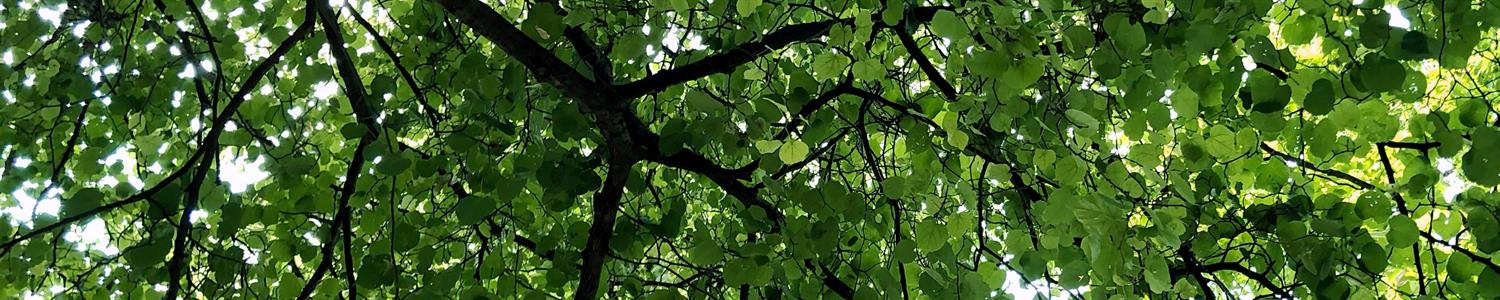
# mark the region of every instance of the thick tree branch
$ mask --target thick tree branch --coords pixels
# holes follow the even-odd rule
[[[857,90],[853,85],[853,77],[846,77],[840,83],[802,106],[786,125],[786,127],[773,138],[779,140],[784,139],[804,123],[815,113],[819,110],[828,105],[832,100],[844,95],[849,94]]]
[[[641,144],[633,141],[635,135],[627,131],[634,116],[624,98],[618,96],[611,87],[590,80],[511,24],[508,20],[486,4],[476,0],[431,0],[438,3],[451,15],[467,25],[481,36],[489,40],[527,68],[538,78],[556,87],[564,94],[578,101],[583,112],[594,116],[593,122],[610,147],[627,148],[631,151],[609,151],[613,155],[627,155],[613,159],[636,160],[642,151]]]
[[[1218,263],[1206,265],[1201,265],[1197,264],[1196,259],[1190,256],[1183,256],[1187,263],[1187,265],[1179,267],[1174,267],[1169,270],[1172,278],[1180,278],[1184,276],[1191,277],[1195,279],[1206,298],[1211,299],[1216,298],[1207,285],[1209,280],[1202,275],[1221,271],[1231,271],[1245,276],[1272,291],[1273,294],[1282,299],[1293,299],[1289,293],[1273,282],[1262,273],[1257,273],[1243,266],[1236,263]]]
[[[341,27],[331,6],[325,2],[317,8],[330,51],[335,60],[336,68],[344,84],[344,90],[358,121],[367,129],[360,142],[365,147],[379,137],[381,130],[371,106],[367,101],[363,83],[353,60],[346,48]],[[355,279],[352,249],[352,230],[351,226],[352,210],[347,202],[354,190],[358,174],[351,174],[355,176],[345,175],[346,181],[341,191],[338,212],[344,217],[336,222],[330,229],[333,233],[342,229],[344,270],[345,283],[348,289],[347,299],[359,299],[358,285]],[[362,151],[356,151],[355,159],[361,166],[365,158]],[[362,166],[356,169],[351,162],[351,173],[363,170]],[[336,244],[337,240],[330,240],[329,245]],[[340,236],[335,233],[329,236]],[[332,260],[325,256],[325,260]]]
[[[523,65],[539,78],[557,87],[565,94],[580,101],[584,109],[590,111],[619,107],[621,103],[608,103],[617,98],[610,95],[609,90],[590,80],[511,24],[508,20],[486,4],[476,0],[431,0],[438,3],[451,15],[494,44]]]
[[[1207,300],[1216,300],[1216,296],[1208,285],[1209,281],[1203,274],[1201,264],[1191,250],[1191,245],[1187,240],[1175,251],[1185,264],[1182,268],[1173,268],[1169,270],[1171,277],[1176,278],[1186,275],[1190,275],[1196,282],[1201,292]]]
[[[716,74],[730,72],[735,68],[795,42],[814,40],[826,34],[836,24],[852,24],[853,18],[840,19],[790,25],[766,34],[759,40],[739,45],[725,50],[692,63],[663,71],[617,87],[622,99],[630,99],[658,92],[674,85]],[[918,7],[911,9],[910,21],[920,23],[928,22],[937,11],[954,9],[950,7]]]
[[[759,207],[766,213],[773,231],[779,231],[782,224],[785,220],[785,215],[773,204],[757,196],[759,188],[750,186],[740,181],[750,179],[752,168],[729,169],[721,167],[704,157],[694,152],[684,150],[669,156],[646,156],[649,161],[703,175],[715,183],[728,194],[734,197],[747,207]],[[753,163],[745,167],[754,167]]]
[[[376,123],[377,115],[373,112],[367,100],[361,77],[353,60],[346,48],[342,30],[332,8],[327,5],[326,1],[318,0],[320,4],[316,9],[326,37],[326,41],[334,60],[337,72],[343,84],[343,89],[347,98],[351,105],[357,121],[366,128],[368,135],[379,136],[380,125]]]
[[[674,167],[705,175],[747,206],[761,207],[772,220],[773,228],[778,229],[783,218],[782,213],[772,205],[755,195],[756,190],[740,182],[739,179],[748,179],[749,168],[730,170],[719,167],[701,155],[690,151],[685,151],[669,157],[660,155],[656,145],[660,138],[649,130],[623,103],[632,96],[622,96],[609,87],[589,80],[517,29],[496,12],[483,3],[471,0],[432,0],[439,3],[454,16],[510,54],[538,76],[561,90],[567,95],[580,101],[585,111],[594,116],[594,121],[611,148],[625,148],[629,151],[611,151],[612,159],[633,161],[642,158]]]
[[[567,25],[563,31],[563,36],[575,50],[581,60],[591,68],[591,72],[594,77],[593,80],[607,85],[613,83],[612,63],[607,56],[608,50],[597,46],[579,26]],[[569,11],[563,9],[559,0],[542,0],[541,2],[551,6],[558,16],[569,16]]]
[[[1411,149],[1413,150],[1424,151],[1441,146],[1441,143],[1437,142],[1409,142],[1389,141],[1387,142],[1380,142],[1376,145],[1392,148]]]
[[[615,161],[609,165],[603,186],[593,199],[593,218],[589,233],[589,237],[582,253],[583,261],[580,271],[580,278],[579,287],[573,299],[597,299],[600,277],[604,262],[608,255],[609,242],[613,234],[615,223],[620,207],[620,201],[623,196],[625,184],[630,172],[633,162]]]
[[[568,40],[579,56],[591,69],[595,81],[607,84],[612,84],[613,80],[612,64],[608,58],[606,53],[597,47],[596,45],[581,28],[574,26],[570,26],[564,29],[564,37]]]

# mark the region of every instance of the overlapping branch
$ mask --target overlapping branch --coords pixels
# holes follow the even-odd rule
[[[630,99],[654,93],[678,84],[712,75],[731,71],[736,67],[755,60],[775,50],[783,48],[793,43],[808,41],[824,36],[836,24],[853,24],[854,18],[839,19],[790,25],[763,35],[760,40],[746,43],[724,50],[695,62],[660,72],[632,82],[615,87],[622,98]],[[954,9],[950,7],[917,7],[911,9],[908,22],[923,23],[930,21],[937,11]]]
[[[810,40],[823,35],[834,25],[853,21],[853,19],[842,19],[791,25],[763,36],[760,40],[743,44],[696,62],[620,86],[615,86],[589,79],[554,55],[549,50],[527,36],[483,2],[471,0],[434,0],[451,15],[500,48],[523,65],[541,80],[556,87],[564,94],[578,101],[585,112],[594,117],[594,124],[604,138],[610,157],[610,174],[623,164],[625,170],[639,160],[647,160],[705,176],[748,207],[761,207],[771,220],[773,230],[779,230],[785,216],[774,205],[758,196],[759,186],[749,186],[753,165],[732,169],[722,167],[700,154],[687,149],[672,155],[661,155],[656,143],[661,139],[634,115],[627,104],[633,99],[677,84],[728,71],[772,51],[796,42]],[[607,243],[612,230],[604,230],[612,227],[613,211],[618,211],[618,198],[606,183],[606,188],[595,195],[593,228],[587,242],[586,251],[594,249],[592,245]],[[604,255],[586,255],[586,260],[582,272],[579,292],[574,297],[594,298],[597,277],[602,265]],[[914,22],[927,22],[937,10],[952,8],[942,7],[915,8],[910,16]],[[575,32],[570,39],[582,56],[598,55],[581,37]],[[601,62],[595,57],[589,63],[597,69]],[[608,251],[606,246],[597,250],[602,254]],[[588,261],[589,257],[597,257],[597,262]]]
[[[333,10],[326,1],[314,1],[313,8],[317,13],[327,38],[326,42],[335,61],[335,66],[343,84],[343,89],[358,122],[366,129],[356,147],[344,176],[344,181],[338,190],[337,211],[329,227],[329,240],[323,242],[320,251],[322,257],[312,276],[300,292],[298,299],[308,299],[319,283],[331,268],[334,260],[333,252],[341,237],[344,244],[345,284],[348,289],[347,299],[359,298],[353,270],[354,266],[350,246],[352,210],[349,205],[349,200],[355,192],[358,180],[364,169],[367,148],[379,137],[381,129],[367,101],[362,81],[352,58],[347,51],[342,31]]]
[[[609,250],[609,239],[613,234],[616,218],[619,212],[620,202],[624,192],[624,186],[634,163],[617,161],[610,164],[603,185],[594,197],[593,214],[593,222],[589,230],[589,237],[582,252],[583,262],[578,290],[575,294],[575,299],[593,299],[597,296],[602,266]]]

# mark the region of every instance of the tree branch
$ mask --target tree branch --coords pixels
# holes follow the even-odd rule
[[[739,66],[759,58],[775,50],[783,48],[792,43],[813,40],[826,34],[836,24],[852,24],[853,18],[840,19],[790,25],[764,35],[760,40],[746,43],[725,50],[692,63],[660,72],[626,84],[617,86],[617,90],[623,99],[630,99],[658,92],[674,85],[716,74],[729,72]],[[911,21],[919,23],[929,22],[937,11],[954,9],[950,7],[918,7],[911,9]],[[874,17],[879,20],[879,14]]]
[[[402,63],[399,56],[393,49],[379,32],[350,5],[346,3],[346,7],[348,8],[353,19],[375,38],[376,43],[391,61],[393,65],[403,79],[411,89],[416,98],[434,129],[440,122],[439,112],[429,104],[422,87],[416,81],[411,73]]]
[[[635,117],[625,101],[611,87],[590,80],[511,24],[507,19],[484,3],[474,0],[431,0],[438,3],[450,14],[493,43],[530,70],[536,77],[553,85],[566,95],[578,101],[583,112],[593,115],[595,125],[610,147],[628,148],[632,151],[609,151],[613,155],[625,155],[614,159],[635,161],[642,152],[642,144],[632,141],[636,135],[627,130]]]
[[[599,48],[579,26],[567,25],[563,31],[563,35],[578,55],[581,60],[591,68],[591,72],[594,77],[593,80],[604,84],[613,84],[612,62],[607,57],[608,50]],[[543,0],[540,2],[550,5],[558,16],[569,16],[568,10],[563,9],[559,0]]]
[[[1230,263],[1224,262],[1200,266],[1198,271],[1211,273],[1221,271],[1232,271],[1240,274],[1258,283],[1264,287],[1272,291],[1272,293],[1284,299],[1295,299],[1291,294],[1277,285],[1262,273],[1256,273],[1248,268],[1236,263]]]
[[[595,81],[607,84],[612,84],[613,80],[612,64],[605,53],[595,45],[582,29],[576,26],[569,26],[563,30],[564,35],[583,61],[590,66]]]
[[[957,100],[957,91],[944,77],[941,72],[929,61],[922,49],[916,42],[910,33],[901,28],[891,28],[891,31],[898,36],[903,46],[909,53],[929,79],[944,95],[949,100]]]
[[[1386,142],[1380,142],[1376,145],[1392,148],[1411,149],[1413,150],[1424,151],[1441,146],[1441,143],[1437,142],[1410,142],[1388,141]]]
[[[1341,171],[1329,169],[1322,169],[1317,167],[1312,163],[1304,159],[1281,152],[1262,142],[1259,147],[1268,154],[1280,158],[1294,162],[1301,166],[1311,169],[1317,172],[1325,174],[1345,180],[1358,186],[1363,189],[1376,189],[1376,186],[1368,182]]]
[[[609,95],[609,89],[603,88],[597,83],[588,79],[537,42],[526,35],[501,15],[486,4],[475,0],[431,0],[438,3],[451,15],[467,25],[477,33],[487,39],[522,64],[540,79],[544,80],[559,88],[563,93],[582,102],[584,110],[593,111],[620,106],[619,101],[611,101],[617,98]]]
[[[879,158],[873,149],[866,126],[864,121],[873,101],[867,100],[862,102],[857,120],[855,124],[862,147],[861,152],[864,156],[866,163],[872,171],[875,179],[877,190],[884,195],[883,186],[886,180]],[[903,240],[902,224],[906,221],[903,220],[903,209],[899,199],[884,196],[891,207],[892,219],[892,241],[887,245],[893,249]],[[897,265],[902,299],[910,299],[907,272],[904,263],[892,261]]]
[[[216,139],[205,139],[199,149],[207,149],[199,160],[193,176],[184,191],[185,199],[178,222],[171,256],[167,264],[169,275],[169,285],[164,294],[166,299],[178,299],[178,294],[181,289],[181,284],[190,250],[187,244],[192,232],[191,214],[197,210],[203,181],[216,160],[213,154],[218,152],[219,144]]]
[[[1493,262],[1489,257],[1483,256],[1459,245],[1439,238],[1426,231],[1418,229],[1418,234],[1431,242],[1446,246],[1468,257],[1472,260],[1482,263],[1493,271],[1500,272],[1500,266]],[[1376,145],[1382,147],[1389,146],[1407,149],[1427,150],[1438,146],[1438,143],[1381,142]],[[1321,170],[1313,168],[1315,171],[1324,172],[1349,181],[1364,189],[1377,189],[1374,185],[1339,171],[1331,170]],[[1390,168],[1388,158],[1384,158],[1385,152],[1381,150],[1382,162],[1386,168],[1390,179],[1394,180],[1394,173]],[[1276,151],[1263,143],[1260,147],[1276,156],[1296,158]],[[1397,191],[1393,196],[1401,206],[1404,206],[1404,197]],[[1400,208],[1402,214],[1408,214],[1405,208]],[[1312,168],[1310,164],[1303,164],[1309,168]],[[1299,164],[1306,162],[1298,160]],[[1336,174],[1344,174],[1342,177]]]
[[[365,161],[364,157],[367,147],[372,144],[375,138],[374,134],[366,134],[359,141],[345,174],[346,179],[339,189],[338,210],[332,222],[328,224],[330,232],[328,240],[323,241],[320,250],[321,259],[312,276],[308,280],[296,299],[302,300],[309,299],[319,283],[331,268],[334,260],[334,247],[338,242],[341,235],[341,228],[350,218],[350,210],[348,206],[348,200],[354,193],[358,178],[362,172]],[[355,285],[353,275],[351,271],[346,276],[346,285]],[[354,294],[350,298],[358,298]],[[352,269],[353,266],[345,266]]]
[[[806,259],[804,262],[805,267],[811,270],[813,269],[820,270],[823,275],[822,280],[825,286],[826,286],[844,299],[854,299],[854,292],[853,288],[839,278],[826,266],[820,264],[816,264],[810,259]]]
[[[795,130],[800,126],[817,111],[821,109],[834,99],[840,96],[852,93],[856,88],[852,85],[853,81],[853,77],[847,77],[832,89],[826,91],[802,106],[787,124],[784,129],[773,138],[779,140],[784,139],[789,136],[791,132]]]
[[[624,192],[624,186],[629,175],[631,166],[635,163],[616,160],[609,165],[604,184],[593,200],[593,219],[589,232],[589,236],[582,254],[583,262],[580,271],[579,287],[573,299],[595,299],[597,296],[603,264],[608,255],[609,242],[612,236],[616,218],[619,211],[620,201]]]
[[[749,180],[753,168],[728,169],[721,167],[704,157],[694,152],[685,150],[669,156],[656,155],[652,156],[647,156],[647,160],[671,167],[684,170],[705,176],[716,184],[728,194],[734,197],[747,207],[759,207],[766,213],[773,231],[779,231],[785,220],[785,215],[773,204],[761,198],[757,195],[759,188],[746,185],[739,180]],[[753,167],[754,163],[746,166]],[[655,146],[649,146],[654,150]]]
[[[359,123],[366,128],[365,134],[360,138],[344,176],[345,180],[340,187],[336,214],[333,221],[329,226],[329,239],[324,241],[320,250],[322,258],[314,273],[300,293],[298,299],[308,299],[321,280],[331,268],[334,260],[333,253],[334,247],[342,236],[345,243],[345,267],[344,278],[348,291],[347,299],[359,298],[353,268],[352,255],[349,250],[349,232],[352,210],[349,206],[349,200],[355,192],[358,180],[364,169],[366,149],[380,136],[380,128],[366,100],[363,84],[356,67],[346,48],[341,28],[332,9],[326,1],[317,1],[313,5],[324,30],[330,52],[334,58],[336,68],[343,84],[345,94]]]

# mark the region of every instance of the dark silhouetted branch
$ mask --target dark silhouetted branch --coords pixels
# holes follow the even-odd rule
[[[580,269],[580,282],[574,299],[595,299],[598,293],[600,274],[603,268],[603,264],[609,253],[609,242],[612,236],[616,218],[620,208],[620,201],[624,192],[624,186],[629,175],[633,162],[616,161],[609,166],[603,186],[593,199],[593,218],[588,237],[582,254],[583,264]]]
[[[730,72],[735,68],[795,42],[809,41],[825,35],[836,24],[852,24],[853,18],[841,19],[790,25],[763,35],[759,40],[745,43],[709,56],[695,62],[672,69],[666,70],[617,87],[622,98],[630,99],[658,92],[674,85],[716,74]],[[953,9],[950,7],[912,7],[909,21],[919,23],[929,22],[937,11]]]

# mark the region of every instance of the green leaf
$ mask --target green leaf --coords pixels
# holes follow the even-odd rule
[[[139,271],[148,271],[154,269],[156,265],[164,263],[168,254],[171,250],[173,245],[170,236],[166,235],[161,235],[142,240],[132,248],[126,251],[124,255],[131,269]]]
[[[1488,102],[1482,99],[1463,99],[1458,100],[1459,104],[1456,114],[1459,118],[1460,124],[1469,127],[1477,127],[1487,123],[1491,113],[1488,106]]]
[[[1311,14],[1306,14],[1290,18],[1289,22],[1280,27],[1282,36],[1288,44],[1299,45],[1306,44],[1312,41],[1315,36],[1322,31],[1322,19],[1315,15]],[[1305,1],[1306,2],[1321,2],[1322,0]]]
[[[815,57],[812,63],[812,69],[815,79],[819,81],[826,81],[838,78],[842,75],[845,69],[850,65],[851,61],[849,57],[837,52],[829,51]]]
[[[863,81],[876,81],[882,79],[885,74],[885,65],[879,61],[872,59],[863,59],[853,64],[853,72],[856,78]]]
[[[969,143],[969,135],[961,130],[948,131],[947,140],[948,144],[958,149],[963,149],[967,147]]]
[[[1420,31],[1409,31],[1402,35],[1401,49],[1409,53],[1417,55],[1425,55],[1430,53],[1427,35]]]
[[[1415,243],[1418,237],[1417,233],[1418,229],[1414,221],[1404,215],[1397,215],[1392,217],[1388,222],[1388,230],[1386,236],[1389,243],[1393,248],[1410,246],[1411,244]]]
[[[489,216],[498,208],[498,204],[492,198],[472,196],[460,199],[454,209],[458,218],[460,225],[470,225],[475,224],[483,220]]]
[[[1303,103],[1305,110],[1310,113],[1316,115],[1324,115],[1333,110],[1334,104],[1334,94],[1332,82],[1327,79],[1320,78],[1312,85],[1305,97]]]
[[[918,247],[924,253],[930,253],[938,250],[944,246],[948,240],[949,235],[946,227],[939,223],[934,219],[929,219],[917,224],[916,233],[915,237],[918,243]]]
[[[383,156],[381,162],[376,165],[376,171],[387,176],[393,176],[399,173],[406,171],[412,164],[410,160],[399,155]]]
[[[1258,112],[1265,113],[1275,113],[1280,111],[1285,108],[1290,101],[1291,94],[1291,90],[1289,86],[1281,84],[1274,78],[1265,75],[1258,80],[1253,82],[1251,88],[1253,89],[1251,92],[1254,103],[1253,109]],[[1256,72],[1256,74],[1264,74],[1264,72]]]
[[[358,139],[362,137],[367,133],[366,128],[362,125],[358,123],[347,123],[341,126],[340,131],[341,135],[346,139]]]
[[[691,263],[701,266],[710,266],[715,264],[724,259],[724,254],[722,249],[711,241],[701,240],[696,242],[694,247],[692,248],[688,258]]]
[[[784,163],[789,164],[802,161],[808,155],[809,151],[808,145],[801,140],[791,140],[782,144],[778,153],[778,158]]]
[[[1222,125],[1215,125],[1209,129],[1208,136],[1205,140],[1205,149],[1211,155],[1219,159],[1228,159],[1239,155],[1243,152],[1239,150],[1240,146],[1236,142],[1237,135],[1226,127]]]
[[[1472,145],[1467,153],[1463,157],[1462,171],[1466,178],[1480,185],[1489,186],[1500,185],[1500,151],[1488,151],[1484,149],[1500,149],[1500,129],[1490,126],[1475,128],[1472,134]]]
[[[1094,128],[1099,125],[1099,121],[1087,113],[1076,109],[1068,109],[1065,113],[1066,117],[1075,124],[1076,124],[1084,128]]]
[[[687,92],[684,97],[689,108],[697,112],[713,114],[723,110],[724,106],[723,104],[713,99],[710,95],[705,92],[697,90]]]
[[[912,262],[916,257],[918,253],[916,251],[918,244],[911,239],[904,239],[895,245],[892,251],[892,256],[895,261],[903,263]]]
[[[1465,225],[1472,229],[1472,235],[1477,241],[1478,250],[1488,253],[1492,253],[1500,250],[1500,222],[1488,208],[1484,207],[1478,207],[1466,211]]]
[[[1192,119],[1196,119],[1199,114],[1199,96],[1191,90],[1187,89],[1177,90],[1172,96],[1172,108],[1179,118]]]
[[[358,285],[369,288],[382,286],[391,284],[395,282],[395,269],[391,264],[391,257],[382,255],[364,256],[358,270],[356,280]]]
[[[968,26],[963,19],[958,16],[952,11],[946,10],[942,10],[934,14],[930,24],[932,31],[938,35],[952,39],[958,39],[968,37],[970,30]]]
[[[905,7],[906,1],[902,0],[885,0],[885,7],[881,13],[881,21],[885,24],[891,26],[897,25],[903,18],[907,8]]]
[[[998,289],[1002,287],[1005,281],[1007,272],[1002,269],[993,262],[983,261],[977,267],[977,271],[983,280],[990,289]]]
[[[1367,270],[1378,273],[1384,271],[1389,263],[1389,258],[1384,248],[1375,243],[1367,243],[1359,253],[1359,259],[1362,264]]]
[[[724,267],[724,280],[726,285],[733,286],[738,286],[744,284],[752,286],[763,286],[769,284],[773,275],[769,267],[756,263],[755,259],[745,258],[737,258],[726,263]]]
[[[1152,255],[1145,258],[1145,279],[1150,289],[1154,293],[1162,293],[1172,288],[1170,277],[1170,271],[1164,258],[1161,256]]]
[[[75,193],[64,201],[61,208],[61,217],[72,216],[97,208],[102,205],[105,195],[99,190],[95,188],[86,188]]]
[[[1147,45],[1146,36],[1143,27],[1138,23],[1133,22],[1124,14],[1117,13],[1109,16],[1105,19],[1105,30],[1118,49],[1123,58],[1134,58],[1138,56],[1145,50]]]
[[[663,236],[669,238],[674,238],[680,234],[683,228],[683,221],[686,210],[687,203],[677,203],[672,205],[663,215],[660,224],[661,231]]]
[[[765,154],[777,151],[782,145],[782,142],[773,140],[762,140],[755,142],[755,146],[758,152],[762,154]]]
[[[737,0],[735,5],[737,14],[742,17],[750,16],[752,14],[761,6],[763,0]]]
[[[1001,53],[997,51],[976,51],[965,66],[967,68],[976,74],[984,77],[995,78],[1000,78],[1004,75],[1010,65],[1009,59]]]
[[[1367,60],[1365,64],[1360,67],[1360,71],[1361,79],[1365,88],[1373,92],[1380,92],[1391,91],[1400,88],[1406,80],[1407,75],[1407,71],[1406,67],[1397,61],[1380,57],[1375,57]]]

